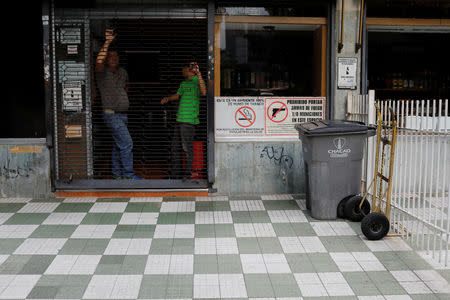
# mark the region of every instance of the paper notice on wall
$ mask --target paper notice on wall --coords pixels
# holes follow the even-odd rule
[[[217,140],[233,138],[252,138],[257,140],[266,138],[287,137],[297,137],[298,133],[295,129],[295,124],[307,122],[325,117],[325,98],[321,97],[215,97],[215,135]]]
[[[356,89],[357,85],[357,58],[347,58],[340,57],[338,60],[338,89]]]
[[[76,111],[80,112],[82,109],[82,86],[81,82],[63,82],[62,84],[62,88],[63,110],[66,111]]]

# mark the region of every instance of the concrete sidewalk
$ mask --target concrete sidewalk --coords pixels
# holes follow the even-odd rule
[[[316,299],[320,297],[350,299],[450,299],[450,271],[435,269],[400,238],[388,238],[378,241],[367,241],[361,234],[359,224],[342,220],[322,221],[312,219],[304,206],[304,200],[295,195],[223,196],[188,198],[63,198],[41,199],[0,198],[0,299],[162,299],[274,298]]]

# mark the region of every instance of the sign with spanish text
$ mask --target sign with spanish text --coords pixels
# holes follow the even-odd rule
[[[290,138],[294,139],[298,138],[298,133],[295,128],[295,124],[302,123],[325,118],[325,97],[215,97],[215,133],[216,141],[226,141],[235,139],[237,141],[245,141],[245,138],[250,138],[254,140],[275,140],[278,138]]]

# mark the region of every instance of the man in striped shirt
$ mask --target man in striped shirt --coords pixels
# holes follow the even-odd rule
[[[199,123],[199,110],[200,96],[206,96],[206,87],[197,63],[192,62],[182,67],[182,73],[185,80],[182,81],[176,94],[166,97],[161,100],[161,104],[165,104],[171,101],[179,101],[178,111],[172,144],[172,176],[176,179],[182,178],[184,180],[189,179],[191,175],[193,160],[193,141],[196,127]],[[182,169],[181,147],[185,153],[186,159],[185,170]]]

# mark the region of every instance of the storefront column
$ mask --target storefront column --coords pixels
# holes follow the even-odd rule
[[[336,72],[334,84],[334,106],[332,118],[337,119],[345,119],[346,113],[346,107],[347,95],[350,89],[345,89],[338,87],[339,65],[339,58],[357,58],[356,75],[356,89],[352,89],[354,93],[360,93],[360,82],[361,78],[360,74],[361,70],[361,48],[356,52],[356,45],[359,39],[360,18],[361,0],[338,0],[336,8],[336,19],[335,44]],[[339,52],[339,43],[341,40],[341,30],[345,31],[344,32],[342,40],[342,48]],[[344,14],[342,14],[342,1],[344,1]],[[344,19],[342,23],[342,15]],[[343,23],[343,29],[341,26]]]

